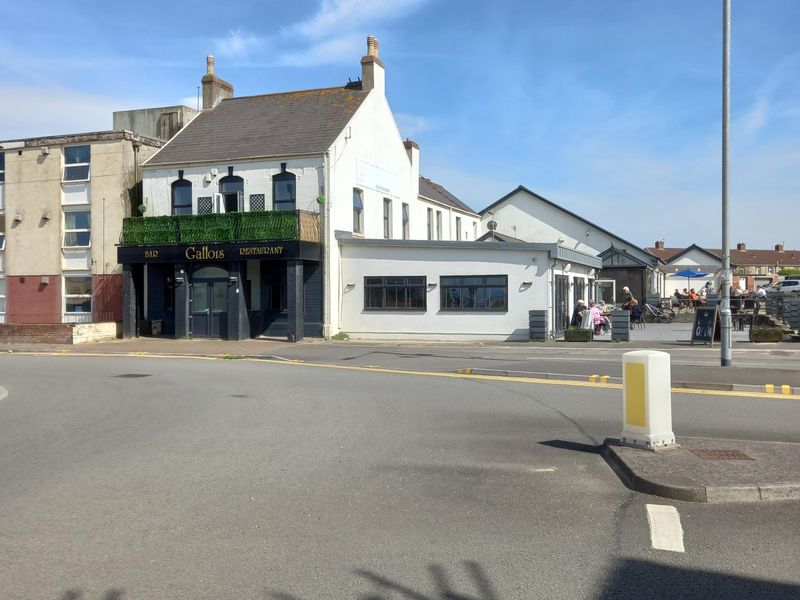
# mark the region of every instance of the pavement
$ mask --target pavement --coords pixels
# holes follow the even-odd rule
[[[0,344],[0,353],[46,353],[80,355],[111,355],[257,359],[319,364],[346,369],[384,369],[385,373],[404,372],[453,373],[470,380],[489,381],[506,378],[517,382],[584,385],[587,380],[610,389],[619,388],[621,353],[643,346],[673,353],[673,393],[713,393],[777,399],[800,399],[800,371],[796,367],[800,351],[785,343],[786,349],[740,349],[748,343],[739,341],[738,359],[761,360],[741,369],[712,368],[705,362],[712,349],[680,342],[688,325],[678,323],[666,325],[647,324],[648,339],[590,349],[583,344],[552,342],[544,344],[499,343],[495,344],[396,342],[333,342],[311,339],[295,345],[280,339],[252,339],[239,341],[156,338],[142,338],[76,345]],[[681,448],[666,452],[651,452],[617,445],[607,439],[601,450],[607,461],[630,489],[663,497],[695,502],[748,501],[800,499],[800,444],[701,438],[681,438]],[[691,453],[698,448],[739,449],[752,460],[708,460]],[[763,382],[774,381],[778,392],[766,393]],[[781,383],[788,383],[789,393],[781,393]],[[613,373],[603,380],[591,374]],[[559,373],[551,372],[556,363]],[[565,367],[573,359],[573,368]]]
[[[653,451],[621,445],[614,439],[607,439],[603,445],[603,455],[625,484],[636,491],[673,499],[694,502],[747,502],[769,500],[800,500],[800,444],[789,443],[685,437],[677,439],[677,448]]]

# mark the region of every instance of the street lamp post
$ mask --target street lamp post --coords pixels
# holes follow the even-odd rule
[[[728,198],[729,175],[730,91],[730,12],[731,4],[730,0],[723,0],[723,115],[722,138],[722,276],[720,300],[721,332],[721,366],[725,367],[732,366],[731,347],[731,331],[730,288],[732,280],[730,261],[730,246],[728,238],[729,221]]]

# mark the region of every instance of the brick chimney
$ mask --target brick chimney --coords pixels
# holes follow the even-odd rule
[[[746,251],[746,244],[744,243],[737,243],[737,245],[736,247],[737,251]]]
[[[415,142],[407,138],[403,143],[409,158],[411,166],[411,189],[413,194],[412,197],[417,197],[419,190],[419,145]]]
[[[214,74],[215,66],[215,60],[213,55],[207,55],[207,72],[201,79],[202,86],[203,104],[203,110],[212,109],[220,103],[224,99],[233,97],[234,93],[234,89],[232,84],[219,78]]]
[[[379,42],[375,36],[371,35],[367,37],[367,54],[361,59],[362,71],[362,88],[366,91],[375,90],[381,94],[385,94],[385,69],[383,64],[379,57]]]
[[[656,241],[655,242],[655,249],[658,250],[664,249],[664,241],[660,241],[658,240]]]
[[[784,252],[784,248],[783,244],[776,244],[774,247],[775,251],[778,252]]]

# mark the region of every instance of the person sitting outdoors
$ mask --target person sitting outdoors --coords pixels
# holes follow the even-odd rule
[[[589,301],[589,310],[593,317],[594,331],[595,335],[606,334],[609,328],[609,323],[602,311],[593,301]]]
[[[584,300],[578,299],[576,303],[570,322],[570,327],[580,327],[582,322],[584,312],[586,309],[586,304]]]
[[[696,307],[701,306],[705,303],[700,297],[697,293],[694,288],[691,288],[689,294],[689,298],[691,306]]]
[[[629,287],[625,286],[623,289],[623,299],[622,310],[630,310],[636,300],[630,291]]]

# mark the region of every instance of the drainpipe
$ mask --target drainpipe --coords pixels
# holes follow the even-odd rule
[[[331,199],[330,168],[330,150],[325,152],[323,159],[323,170],[324,176],[323,188],[325,201],[322,208],[322,234],[323,238],[322,259],[324,294],[323,338],[330,339],[331,333],[331,301],[330,299],[332,294],[330,276],[330,268],[328,263],[331,254],[329,241],[330,229],[330,207]]]

